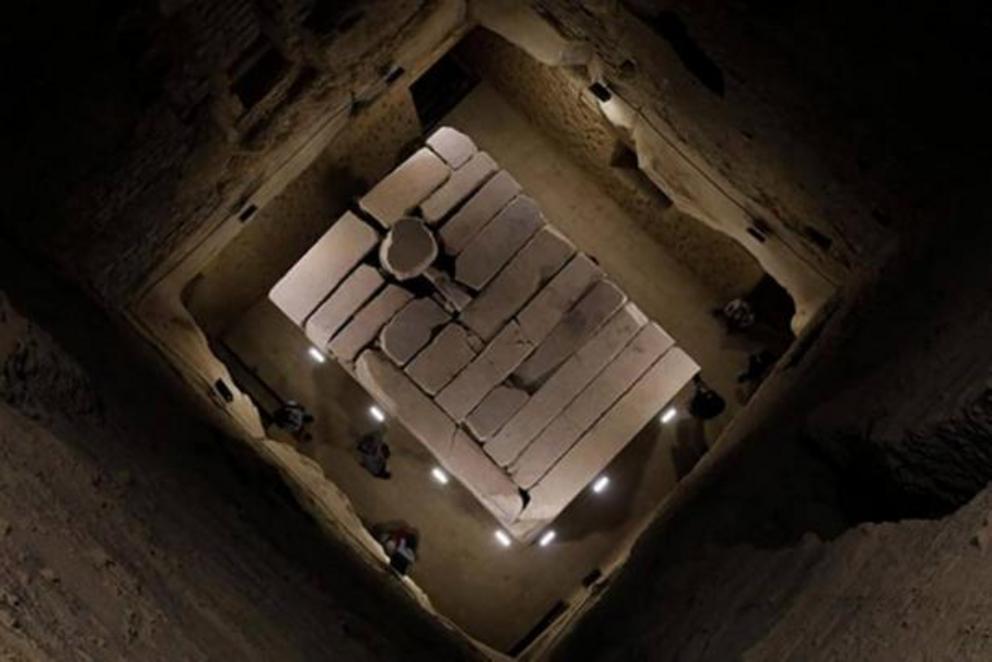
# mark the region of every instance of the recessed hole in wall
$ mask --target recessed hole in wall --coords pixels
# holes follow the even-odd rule
[[[225,402],[230,403],[235,399],[233,393],[223,379],[217,379],[214,384],[215,389]]]
[[[832,244],[832,239],[828,236],[824,234],[814,227],[809,225],[803,225],[803,231],[806,237],[819,247],[822,251],[828,251]]]
[[[716,64],[693,38],[683,20],[673,11],[662,11],[652,16],[639,15],[654,31],[667,41],[687,71],[691,74],[705,87],[716,95],[723,97],[725,90],[724,76],[720,67]]]
[[[591,93],[600,101],[605,102],[609,100],[612,96],[610,90],[603,84],[599,82],[593,82],[588,88]]]
[[[761,231],[754,227],[750,225],[747,229],[748,234],[750,235],[758,241],[762,243],[766,242],[766,237]]]
[[[582,584],[585,588],[589,588],[602,578],[602,573],[600,569],[596,568],[586,575],[582,580]]]
[[[314,0],[311,11],[303,23],[304,27],[319,36],[325,36],[337,30],[343,32],[353,26],[365,11],[355,7],[355,2],[344,2],[340,0]]]
[[[252,108],[269,94],[289,68],[289,63],[281,54],[264,36],[260,36],[229,71],[229,77],[232,81],[231,90],[238,98],[246,111]]]
[[[638,167],[638,159],[635,151],[623,141],[617,141],[615,145],[611,156],[610,165],[614,167],[623,168],[634,169]]]
[[[386,84],[391,84],[397,80],[405,73],[405,68],[398,66],[394,66],[387,74],[385,77]]]
[[[241,222],[247,222],[256,212],[258,208],[256,204],[250,204],[242,210],[238,217]]]
[[[478,82],[478,76],[463,65],[449,52],[442,57],[416,81],[410,87],[418,117],[425,132],[430,130],[472,90]]]

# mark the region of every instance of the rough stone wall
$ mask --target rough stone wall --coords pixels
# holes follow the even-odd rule
[[[606,81],[637,106],[663,120],[682,144],[744,194],[759,227],[776,236],[838,284],[884,243],[884,232],[871,214],[870,198],[863,197],[863,181],[851,177],[846,168],[833,168],[822,146],[834,125],[824,125],[816,97],[784,59],[802,54],[778,52],[776,41],[752,39],[748,17],[735,20],[751,3],[740,3],[729,9],[725,3],[630,2],[600,3],[581,10],[567,0],[549,0],[536,3],[566,36],[591,43]],[[835,152],[852,148],[849,142],[831,145]],[[828,244],[817,242],[809,227],[824,238]]]
[[[632,152],[626,155],[628,162],[615,164],[619,149],[631,149],[589,100],[583,84],[571,76],[568,69],[544,65],[498,36],[481,28],[472,32],[459,46],[457,54],[512,102],[521,108],[534,123],[568,149],[574,158],[591,172],[627,211],[659,242],[717,292],[728,299],[746,293],[760,280],[762,273],[759,265],[738,243],[678,210],[637,168],[636,157]]]
[[[82,354],[81,363],[35,323],[25,319],[0,294],[0,438],[3,460],[0,477],[0,653],[7,659],[332,659],[478,659],[472,648],[423,612],[390,575],[364,564],[340,543],[329,540],[299,508],[275,472],[194,417],[153,372],[139,368],[141,357],[91,305],[32,280],[12,279],[20,293],[47,294],[37,313],[57,325],[61,340]]]
[[[387,92],[377,103],[358,114],[345,132],[334,139],[308,169],[258,214],[203,270],[203,278],[193,282],[187,291],[186,301],[198,322],[208,334],[219,337],[227,325],[238,319],[247,308],[263,297],[278,280],[345,210],[353,198],[362,193],[391,170],[404,154],[405,148],[419,138],[421,129],[408,88],[396,87]]]
[[[365,103],[381,93],[395,55],[441,2],[424,1],[363,3],[349,7],[321,0],[310,9],[293,2],[268,2],[199,0],[183,3],[141,3],[124,9],[96,12],[79,6],[52,13],[24,7],[7,22],[10,48],[29,53],[33,40],[43,34],[72,56],[61,59],[53,52],[21,60],[10,89],[25,102],[9,109],[11,126],[18,126],[9,156],[19,164],[10,183],[14,192],[12,230],[18,239],[47,254],[109,299],[125,298],[161,260],[218,213],[236,215],[267,174],[295,151],[329,110],[354,101]],[[323,19],[319,26],[307,21],[319,11]]]

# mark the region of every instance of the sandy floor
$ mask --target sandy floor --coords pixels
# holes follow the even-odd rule
[[[405,521],[421,534],[420,557],[411,573],[439,608],[474,636],[505,651],[524,636],[557,601],[573,599],[582,589],[582,579],[614,557],[623,541],[640,528],[738,408],[734,378],[757,341],[727,336],[709,311],[721,302],[636,225],[589,177],[484,83],[460,104],[445,122],[469,134],[521,183],[540,204],[548,218],[583,250],[595,256],[609,274],[702,365],[704,377],[728,398],[728,412],[706,427],[685,418],[669,426],[650,424],[607,470],[613,481],[606,494],[580,496],[556,522],[557,541],[547,548],[515,546],[505,550],[494,542],[495,520],[457,483],[441,486],[429,478],[434,463],[427,451],[398,425],[387,425],[387,439],[393,451],[391,481],[375,480],[358,466],[353,450],[355,440],[375,425],[366,412],[371,401],[361,388],[334,364],[316,365],[307,357],[305,336],[262,297],[237,321],[213,325],[228,328],[221,343],[241,362],[242,385],[265,405],[278,398],[299,400],[311,409],[317,418],[312,440],[299,448],[319,462],[329,478],[348,494],[366,523]],[[257,231],[257,242],[242,240],[236,255],[222,255],[220,259],[251,263],[252,253],[267,254],[277,233]],[[211,308],[205,297],[224,297],[224,281],[198,284],[194,308]],[[296,195],[318,189],[301,182]],[[213,274],[237,273],[218,265]],[[270,216],[262,222],[287,222]]]

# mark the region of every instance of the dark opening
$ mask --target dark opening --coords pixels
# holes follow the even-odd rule
[[[603,102],[608,101],[612,95],[609,89],[604,85],[598,82],[594,82],[588,88],[593,95],[599,100]]]
[[[821,249],[824,251],[828,251],[832,244],[832,239],[821,232],[814,227],[809,225],[804,225],[804,235]]]
[[[385,78],[386,84],[391,84],[401,77],[405,73],[405,69],[403,67],[395,66],[388,73]]]
[[[315,0],[312,9],[302,25],[318,36],[325,36],[335,31],[346,32],[364,15],[364,10],[356,7],[355,1],[345,2],[338,0]]]
[[[582,584],[584,588],[589,588],[602,578],[602,573],[600,569],[596,568],[586,575],[582,580]]]
[[[752,226],[747,227],[747,232],[758,241],[762,243],[766,241],[765,235],[759,230]]]
[[[216,380],[214,385],[215,389],[225,402],[229,403],[233,402],[234,398],[233,393],[227,385],[222,379]]]
[[[240,100],[245,110],[252,108],[269,94],[285,73],[289,66],[288,61],[263,37],[259,37],[229,71],[232,82],[231,90]]]
[[[239,220],[242,222],[246,222],[254,215],[258,208],[256,204],[249,204],[239,215]]]
[[[610,161],[610,165],[614,167],[628,169],[634,169],[638,168],[638,159],[635,151],[623,141],[618,141],[614,146]]]
[[[687,26],[674,11],[661,11],[654,15],[648,15],[635,9],[634,13],[658,34],[667,41],[688,72],[694,76],[700,83],[716,95],[723,97],[725,90],[724,76],[720,68],[696,42],[690,34]]]
[[[521,639],[510,649],[509,654],[515,657],[519,655],[549,627],[556,619],[566,611],[568,604],[562,601],[558,601],[525,636]]]
[[[457,105],[478,83],[478,77],[460,62],[449,52],[441,58],[410,87],[419,120],[425,132],[435,127],[445,115]]]

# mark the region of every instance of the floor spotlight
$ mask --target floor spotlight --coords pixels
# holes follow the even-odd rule
[[[660,420],[662,424],[668,424],[676,418],[677,414],[677,409],[674,407],[670,407],[662,413]]]
[[[600,477],[593,483],[592,488],[593,493],[601,493],[606,489],[610,482],[609,477],[604,475]]]
[[[549,530],[543,534],[539,540],[539,544],[542,548],[548,545],[556,538],[556,534],[554,530]]]
[[[448,483],[449,481],[448,475],[441,469],[438,467],[434,467],[431,472],[431,474],[435,481],[443,485]]]
[[[496,530],[494,535],[497,541],[504,547],[510,547],[512,543],[510,536],[502,530]]]
[[[373,419],[380,423],[385,421],[385,415],[381,409],[377,406],[374,405],[369,408],[369,412]]]
[[[316,362],[322,364],[326,361],[326,357],[315,347],[311,346],[308,351],[309,356]]]

